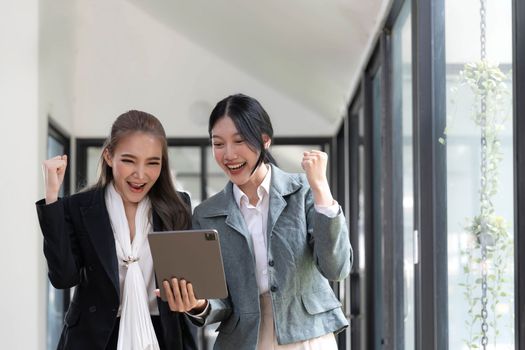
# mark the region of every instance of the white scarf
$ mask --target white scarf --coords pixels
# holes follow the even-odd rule
[[[105,195],[105,200],[115,240],[118,261],[125,261],[128,268],[121,296],[121,316],[119,329],[117,350],[160,350],[149,311],[146,286],[140,266],[137,262],[140,258],[139,253],[142,246],[147,238],[147,234],[151,231],[151,224],[149,219],[151,204],[147,195],[138,205],[135,217],[135,235],[132,243],[130,237],[130,231],[121,196],[110,183],[107,187]]]

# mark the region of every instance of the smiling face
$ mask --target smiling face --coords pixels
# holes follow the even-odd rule
[[[135,132],[121,138],[111,154],[107,148],[104,152],[104,158],[108,165],[112,169],[113,181],[116,190],[121,196],[125,206],[138,204],[148,193],[153,186],[160,175],[162,162],[162,145],[160,140],[152,134],[140,132]]]
[[[224,116],[217,121],[211,130],[212,147],[215,159],[218,164],[233,183],[237,185],[241,190],[249,196],[256,191],[257,187],[261,184],[267,172],[267,168],[262,162],[254,172],[253,170],[259,158],[260,152],[253,149],[238,131],[232,119],[228,116]],[[265,149],[269,147],[271,140],[267,135],[262,135]]]

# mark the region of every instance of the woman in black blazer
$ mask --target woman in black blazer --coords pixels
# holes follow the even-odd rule
[[[195,328],[183,314],[170,311],[166,303],[155,296],[156,284],[151,256],[146,237],[149,231],[188,229],[191,224],[191,208],[188,195],[174,190],[168,162],[166,137],[162,125],[154,116],[138,111],[130,111],[117,118],[103,148],[100,177],[96,185],[90,189],[62,199],[57,198],[67,164],[67,156],[58,156],[43,162],[46,196],[35,204],[44,238],[44,251],[52,285],[58,289],[76,287],[64,324],[58,349],[90,350],[105,349],[153,349],[182,350],[197,349]]]

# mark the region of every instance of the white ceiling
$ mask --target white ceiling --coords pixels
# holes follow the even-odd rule
[[[390,0],[267,0],[263,1],[243,0],[128,0],[152,17],[186,36],[191,40],[237,66],[264,83],[313,111],[336,128],[345,108],[381,22],[390,4]]]

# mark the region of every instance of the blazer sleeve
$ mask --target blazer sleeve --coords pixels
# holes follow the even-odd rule
[[[199,350],[198,343],[198,335],[197,328],[189,319],[185,314],[181,313],[177,316],[179,316],[181,324],[182,335],[183,341],[183,350]]]
[[[314,207],[313,193],[308,189],[305,206],[307,218],[307,226],[309,243],[312,248],[317,267],[321,274],[330,281],[340,281],[347,277],[351,268],[353,260],[353,254],[349,239],[349,234],[344,215],[340,207],[338,213],[333,219],[327,216],[318,212]]]
[[[43,248],[47,263],[49,280],[54,287],[60,289],[70,288],[78,284],[80,280],[80,268],[81,264],[78,243],[68,207],[69,202],[66,198],[47,205],[43,199],[35,203],[40,225],[43,235]]]

